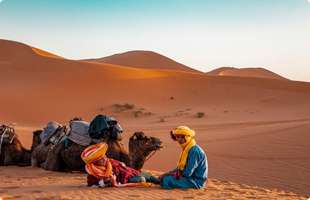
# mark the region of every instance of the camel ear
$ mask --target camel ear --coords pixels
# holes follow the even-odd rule
[[[144,132],[140,131],[139,132],[135,132],[134,135],[139,139],[143,139],[145,137]]]
[[[140,136],[142,137],[146,137],[145,136],[144,132],[140,132]]]
[[[36,136],[41,134],[42,132],[42,130],[37,130],[33,132],[33,136],[34,134]]]
[[[131,138],[133,140],[137,140],[137,137],[135,133]]]

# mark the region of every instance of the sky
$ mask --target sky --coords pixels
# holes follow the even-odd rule
[[[97,58],[132,50],[150,50],[162,54],[188,66],[203,71],[209,71],[219,67],[227,66],[234,67],[263,67],[290,79],[310,82],[310,0],[83,0],[0,0],[0,39],[14,40],[49,51],[58,55],[71,59]]]

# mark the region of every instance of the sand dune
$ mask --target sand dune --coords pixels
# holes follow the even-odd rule
[[[2,110],[1,120],[35,124],[42,123],[50,119],[65,121],[74,115],[80,115],[89,117],[98,112],[99,108],[122,102],[127,102],[139,105],[159,114],[171,113],[178,109],[189,108],[197,112],[214,112],[211,107],[226,107],[237,108],[242,105],[249,108],[259,110],[260,107],[271,108],[280,112],[282,108],[299,104],[296,108],[297,118],[305,115],[306,111],[299,106],[308,105],[310,83],[299,82],[284,82],[276,80],[264,80],[252,78],[224,77],[212,77],[201,74],[161,70],[150,70],[124,67],[117,65],[92,63],[55,58],[39,55],[33,51],[31,47],[18,43],[6,41],[1,41],[1,55],[0,72],[3,76],[0,80],[1,91],[5,94],[0,101],[1,105],[6,105]],[[259,112],[273,112],[266,109]],[[290,117],[283,115],[279,118]]]
[[[125,129],[125,134],[127,138],[135,131],[144,130],[147,134],[156,135],[164,141],[167,147],[164,151],[158,153],[147,163],[146,168],[164,171],[175,165],[175,160],[171,159],[165,165],[161,161],[168,157],[176,159],[179,151],[175,144],[169,139],[168,131],[177,125],[186,124],[193,127],[199,132],[197,139],[208,153],[210,165],[210,176],[212,177],[271,188],[279,188],[308,196],[309,180],[310,159],[307,157],[308,147],[305,142],[309,128],[310,104],[310,83],[270,78],[264,79],[255,77],[219,76],[210,76],[200,73],[177,70],[137,68],[113,64],[69,60],[24,44],[0,39],[0,89],[1,93],[0,104],[0,123],[17,122],[17,132],[26,146],[30,146],[32,130],[43,127],[48,121],[53,120],[65,123],[74,116],[80,116],[87,120],[91,120],[97,113],[103,113],[115,116],[121,123]],[[134,104],[133,108],[120,112],[115,112],[114,104]],[[204,113],[204,117],[198,119],[197,112]],[[141,115],[135,115],[139,111]]]
[[[169,58],[154,52],[150,51],[130,51],[128,52],[122,53],[109,56],[101,58],[93,59],[88,59],[84,61],[114,64],[119,65],[133,67],[137,68],[154,69],[161,69],[172,70],[183,71],[200,73],[199,71],[191,68],[175,61]]]
[[[216,69],[206,73],[206,74],[214,76],[227,76],[244,77],[248,77],[265,78],[272,79],[287,80],[287,79],[275,73],[263,68],[244,68],[240,69],[231,67],[222,67],[217,69]]]

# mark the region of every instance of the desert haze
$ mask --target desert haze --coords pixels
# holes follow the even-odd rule
[[[203,147],[208,156],[210,177],[225,181],[231,181],[252,186],[293,192],[303,197],[309,196],[310,180],[309,132],[310,128],[310,83],[289,80],[263,68],[249,68],[245,69],[229,68],[220,68],[207,73],[197,71],[154,52],[138,51],[124,53],[98,59],[70,60],[22,43],[0,39],[0,123],[16,123],[17,133],[24,144],[29,147],[32,141],[32,131],[42,128],[49,121],[53,120],[66,124],[73,116],[79,116],[89,121],[97,114],[101,113],[114,116],[119,120],[125,131],[124,136],[125,144],[132,133],[139,130],[158,137],[164,142],[165,147],[147,162],[145,168],[150,170],[167,171],[175,166],[180,148],[169,138],[169,131],[176,126],[185,124],[196,130],[198,143]],[[211,184],[216,185],[221,183],[214,180]],[[12,168],[12,174],[20,169]],[[35,171],[39,176],[42,171]]]

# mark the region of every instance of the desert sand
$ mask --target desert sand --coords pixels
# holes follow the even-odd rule
[[[144,187],[126,188],[93,188],[85,186],[85,181],[86,175],[79,173],[64,173],[50,172],[39,169],[35,169],[28,167],[24,168],[12,167],[0,167],[0,175],[2,182],[0,189],[0,196],[2,195],[3,199],[40,199],[63,200],[106,199],[148,199],[152,200],[156,199],[160,200],[193,199],[234,199],[238,200],[249,199],[270,199],[299,200],[307,199],[290,192],[288,193],[283,191],[249,186],[244,184],[239,184],[227,181],[220,181],[212,178],[208,182],[208,187],[200,190],[164,190],[155,185],[151,187],[143,188]]]
[[[247,199],[259,198],[266,199],[284,199],[305,198],[310,195],[310,163],[308,137],[310,126],[310,83],[274,78],[274,73],[264,78],[255,70],[251,70],[251,77],[240,75],[209,75],[204,73],[168,68],[143,67],[127,65],[123,66],[119,64],[69,60],[33,47],[12,41],[0,40],[0,94],[0,123],[16,123],[16,131],[26,148],[31,145],[31,132],[42,127],[51,119],[66,124],[73,116],[80,116],[89,121],[99,112],[117,117],[124,129],[124,141],[126,145],[132,132],[141,130],[147,134],[159,137],[164,143],[165,148],[154,155],[145,165],[146,170],[166,171],[174,167],[181,149],[169,138],[169,130],[178,125],[188,125],[196,130],[198,142],[208,154],[210,182],[205,192],[190,191],[191,197],[187,196],[189,192],[168,192],[155,188],[149,189],[122,189],[125,198],[139,198],[146,194],[159,194],[158,199],[171,199],[190,198]],[[85,194],[98,193],[96,189],[84,188],[83,174],[62,174],[47,172],[37,169],[10,167],[1,167],[1,174],[8,183],[1,185],[2,194],[26,196],[32,198],[42,195],[58,195],[73,198],[85,190]],[[20,170],[26,170],[42,187],[45,192],[31,192],[36,186],[26,186],[32,184],[30,178],[17,178]],[[63,189],[58,184],[63,181],[67,182]],[[118,194],[117,190],[109,189],[108,193]],[[53,178],[53,184],[47,185],[49,177]],[[22,181],[26,185],[16,189]],[[69,176],[65,181],[61,176]],[[249,185],[244,188],[241,184]],[[139,60],[139,56],[132,59]]]

